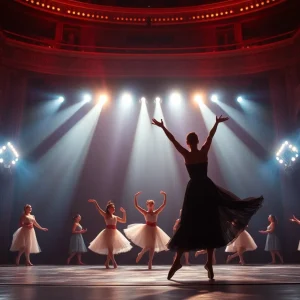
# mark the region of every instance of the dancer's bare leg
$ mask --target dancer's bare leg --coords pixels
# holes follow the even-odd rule
[[[275,252],[275,256],[276,254],[279,258],[282,264],[284,263],[283,258],[279,251],[275,251],[274,254]]]
[[[30,252],[27,250],[25,250],[26,264],[28,266],[33,266],[33,265],[30,260]]]
[[[152,269],[152,265],[154,254],[154,250],[155,249],[151,248],[149,250],[149,256],[148,269],[151,270]]]
[[[69,265],[71,260],[76,254],[77,253],[71,253],[67,260],[67,265]]]
[[[195,253],[195,257],[199,257],[197,256],[205,254],[208,252],[205,250],[200,250]]]
[[[78,264],[80,265],[84,265],[84,264],[81,259],[82,255],[81,253],[77,253]]]
[[[191,265],[189,261],[189,252],[185,252],[184,254],[185,260],[185,264],[187,265]]]
[[[143,256],[149,249],[148,247],[144,248],[143,248],[139,254],[138,252],[138,255],[136,259],[136,263],[138,263],[141,259]]]
[[[110,258],[108,254],[107,257],[105,264],[106,269],[109,269],[109,266]]]
[[[118,267],[114,257],[113,250],[111,249],[110,248],[108,254],[113,264],[114,268],[117,268]]]
[[[168,274],[168,280],[169,280],[173,277],[176,272],[177,271],[182,267],[181,262],[180,264],[181,258],[182,256],[185,251],[180,249],[178,249],[176,254],[176,258],[173,263],[173,264]]]
[[[214,249],[212,248],[208,249],[207,250],[207,261],[205,265],[205,269],[206,269],[208,273],[208,277],[209,279],[213,279],[214,278],[213,265],[212,267],[213,263],[213,257]]]
[[[20,262],[20,259],[22,255],[25,251],[25,248],[21,248],[18,253],[17,257],[16,258],[16,265],[18,266]]]
[[[270,251],[270,252],[272,259],[271,265],[272,264],[276,264],[276,262],[275,251]]]
[[[243,258],[243,253],[244,253],[246,249],[241,247],[241,248],[238,249],[238,252],[237,252],[240,259],[240,262],[238,262],[242,265],[245,265],[244,256]]]

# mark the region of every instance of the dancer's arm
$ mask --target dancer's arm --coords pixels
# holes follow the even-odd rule
[[[121,207],[120,210],[123,214],[123,217],[122,218],[118,217],[117,216],[117,221],[121,223],[126,223],[127,222],[126,213],[125,209]]]
[[[158,209],[153,212],[156,214],[158,214],[165,208],[167,200],[167,196],[165,192],[163,191],[161,191],[160,194],[162,194],[164,197],[163,203]]]
[[[94,203],[95,206],[98,211],[104,218],[106,217],[106,213],[105,211],[101,209],[96,200],[93,199],[89,199],[88,202],[90,203]]]
[[[213,138],[217,130],[218,125],[219,123],[227,121],[230,118],[226,117],[222,117],[222,115],[219,117],[216,116],[216,121],[214,125],[210,131],[206,141],[201,148],[207,152],[209,151],[212,141]]]
[[[78,231],[77,229],[76,231],[77,225],[78,224],[74,223],[72,229],[72,234],[82,234],[87,232],[87,229],[83,229]]]
[[[144,215],[147,214],[147,211],[143,209],[143,208],[138,205],[138,199],[137,201],[138,196],[142,193],[140,192],[139,192],[135,194],[134,199],[134,203],[135,207],[140,213]]]
[[[173,230],[174,232],[177,231],[180,220],[181,219],[177,219],[173,227]]]
[[[289,220],[296,223],[299,225],[300,225],[300,220],[298,219],[293,215],[293,217]]]
[[[33,221],[34,226],[43,231],[48,231],[48,229],[46,228],[41,227],[35,219],[34,218],[34,223]]]
[[[265,234],[273,233],[275,229],[275,228],[274,224],[271,224],[270,227],[271,228],[264,231],[259,231],[260,233]]]
[[[168,138],[173,144],[178,152],[182,154],[185,158],[189,151],[182,146],[175,138],[171,132],[165,127],[162,119],[161,118],[161,122],[157,121],[156,119],[152,119],[152,124],[157,126],[161,128],[162,128],[165,134]]]

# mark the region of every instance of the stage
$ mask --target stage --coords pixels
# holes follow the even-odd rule
[[[166,280],[169,266],[154,266],[154,270],[148,271],[145,266],[138,266],[121,266],[117,269],[106,270],[101,266],[39,266],[29,267],[1,266],[0,271],[0,299],[19,300],[42,300],[57,300],[61,299],[88,300],[104,299],[108,300],[125,299],[161,300],[166,299],[233,299],[243,300],[248,299],[300,299],[300,267],[296,265],[258,265],[254,266],[220,265],[215,266],[215,281],[209,282],[206,277],[206,272],[201,265],[185,266],[176,273],[172,281]]]

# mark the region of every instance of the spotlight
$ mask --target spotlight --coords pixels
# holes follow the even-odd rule
[[[127,105],[132,103],[133,100],[131,95],[128,93],[124,93],[121,98],[122,102]]]
[[[141,103],[146,103],[146,98],[144,97],[143,96],[140,100]]]
[[[156,105],[157,104],[161,103],[161,98],[160,97],[156,97],[155,100]]]
[[[59,103],[63,103],[65,99],[63,98],[65,97],[59,96],[61,97],[57,97],[59,98],[57,99]]]
[[[203,99],[201,95],[200,94],[196,94],[194,97],[194,101],[198,104],[203,104]]]
[[[179,93],[175,92],[171,94],[170,99],[172,103],[172,104],[176,104],[176,105],[180,103],[181,101],[181,95]]]
[[[237,96],[237,102],[241,103],[242,101],[243,103],[243,97],[239,96],[238,98]]]
[[[89,94],[85,94],[83,97],[84,102],[87,103],[91,101],[92,100],[92,96]]]
[[[100,95],[99,98],[99,103],[100,105],[104,105],[107,101],[108,99],[107,95],[103,94],[104,95]]]
[[[284,164],[286,168],[289,168],[294,164],[298,157],[298,151],[297,147],[291,144],[287,141],[285,141],[280,147],[276,154],[276,160],[281,164],[285,163]]]
[[[19,156],[18,152],[16,150],[12,144],[13,143],[8,142],[6,145],[1,148],[0,155],[0,162],[5,168],[9,168],[13,165],[15,165],[18,160]]]
[[[218,95],[214,94],[211,96],[211,101],[213,102],[217,102],[218,100]]]

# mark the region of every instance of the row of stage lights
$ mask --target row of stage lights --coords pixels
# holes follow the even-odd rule
[[[298,158],[298,149],[292,144],[287,141],[285,141],[281,146],[277,152],[276,155],[276,159],[279,163],[283,165],[287,168],[291,167],[296,161]]]
[[[178,104],[183,100],[183,96],[179,93],[175,92],[170,94],[169,99],[172,104]],[[125,93],[121,96],[120,100],[121,98],[122,103],[130,105],[134,100],[134,97],[129,93]],[[103,105],[108,101],[109,97],[105,94],[101,94],[101,95],[97,97],[97,103],[102,106]],[[203,95],[199,94],[195,94],[193,97],[194,101],[199,104],[203,104],[204,103],[204,99]],[[84,94],[82,98],[84,103],[88,103],[93,101],[94,100],[91,94]],[[216,103],[220,100],[218,94],[213,94],[209,97],[211,101]],[[245,99],[241,96],[239,96],[235,99],[238,103],[242,103]],[[154,103],[161,103],[162,99],[158,96],[154,98]],[[141,97],[139,100],[140,103],[147,103],[148,101],[145,97]],[[61,96],[57,99],[59,103],[63,103],[66,99],[62,96]]]

